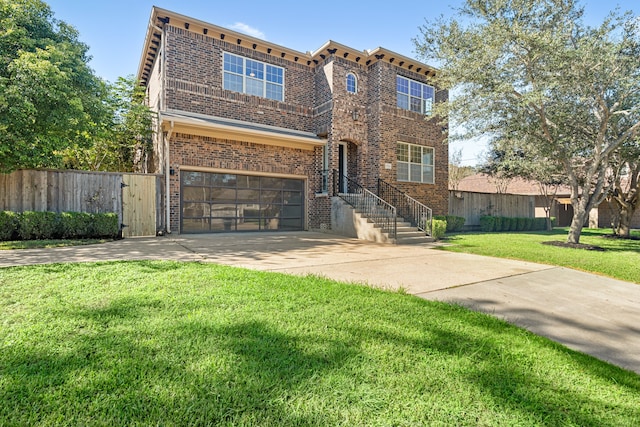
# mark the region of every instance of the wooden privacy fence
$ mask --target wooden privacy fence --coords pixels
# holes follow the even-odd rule
[[[161,175],[99,172],[39,170],[19,170],[9,174],[0,174],[0,211],[4,210],[16,212],[33,211],[111,213],[118,214],[120,224],[123,224],[123,237],[139,236],[154,236],[157,231],[165,228],[164,191],[164,182]]]
[[[464,217],[466,230],[480,227],[480,217],[486,215],[510,217],[535,217],[535,196],[503,194],[482,193],[455,191],[451,190],[449,196],[449,214]]]

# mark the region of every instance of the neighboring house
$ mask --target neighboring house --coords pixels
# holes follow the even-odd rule
[[[137,77],[146,86],[149,105],[158,113],[154,157],[155,172],[165,174],[167,179],[168,222],[171,231],[184,233],[201,232],[331,229],[332,196],[348,190],[345,176],[375,192],[380,178],[432,208],[434,214],[446,214],[448,199],[448,147],[443,142],[443,126],[431,117],[432,104],[449,96],[446,91],[437,91],[429,82],[436,69],[383,48],[363,52],[329,40],[313,53],[304,53],[166,10],[153,7]]]
[[[544,208],[547,204],[546,198],[541,192],[540,186],[535,182],[519,178],[500,180],[484,174],[476,174],[463,178],[460,182],[457,190],[462,192],[483,193],[494,193],[535,196],[535,217],[546,217]],[[556,191],[549,194],[551,205],[551,216],[556,217],[558,226],[569,226],[573,217],[573,209],[570,199],[570,188],[566,186],[559,186]],[[589,227],[610,228],[614,210],[611,204],[606,200],[597,207],[591,211],[589,218]],[[632,228],[640,228],[640,209],[632,219]]]

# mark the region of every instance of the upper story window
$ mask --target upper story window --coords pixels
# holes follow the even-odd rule
[[[430,115],[432,111],[435,90],[434,87],[403,77],[397,76],[397,107],[404,109],[409,110],[426,115]]]
[[[224,57],[223,88],[225,89],[280,101],[284,101],[284,69],[280,67],[275,66],[258,61],[225,52]]]
[[[347,92],[352,93],[357,93],[357,81],[356,76],[352,73],[348,73],[346,77],[346,86]]]
[[[431,147],[427,147],[419,145],[397,142],[397,181],[404,181],[434,184],[434,149]]]

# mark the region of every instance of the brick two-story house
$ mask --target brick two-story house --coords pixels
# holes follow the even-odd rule
[[[436,69],[380,47],[372,51],[361,51],[330,41],[312,53],[303,53],[183,15],[154,7],[151,14],[137,78],[146,86],[149,105],[158,115],[153,161],[155,172],[166,174],[168,223],[172,232],[190,233],[197,232],[326,229],[331,228],[332,197],[349,189],[343,175],[375,192],[380,178],[433,209],[434,215],[447,213],[448,149],[443,140],[443,125],[431,116],[431,105],[448,95],[429,84]]]

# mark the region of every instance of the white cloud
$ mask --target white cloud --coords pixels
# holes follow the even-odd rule
[[[266,37],[264,33],[258,29],[252,27],[244,23],[237,22],[232,25],[229,28],[260,39],[266,40]]]

